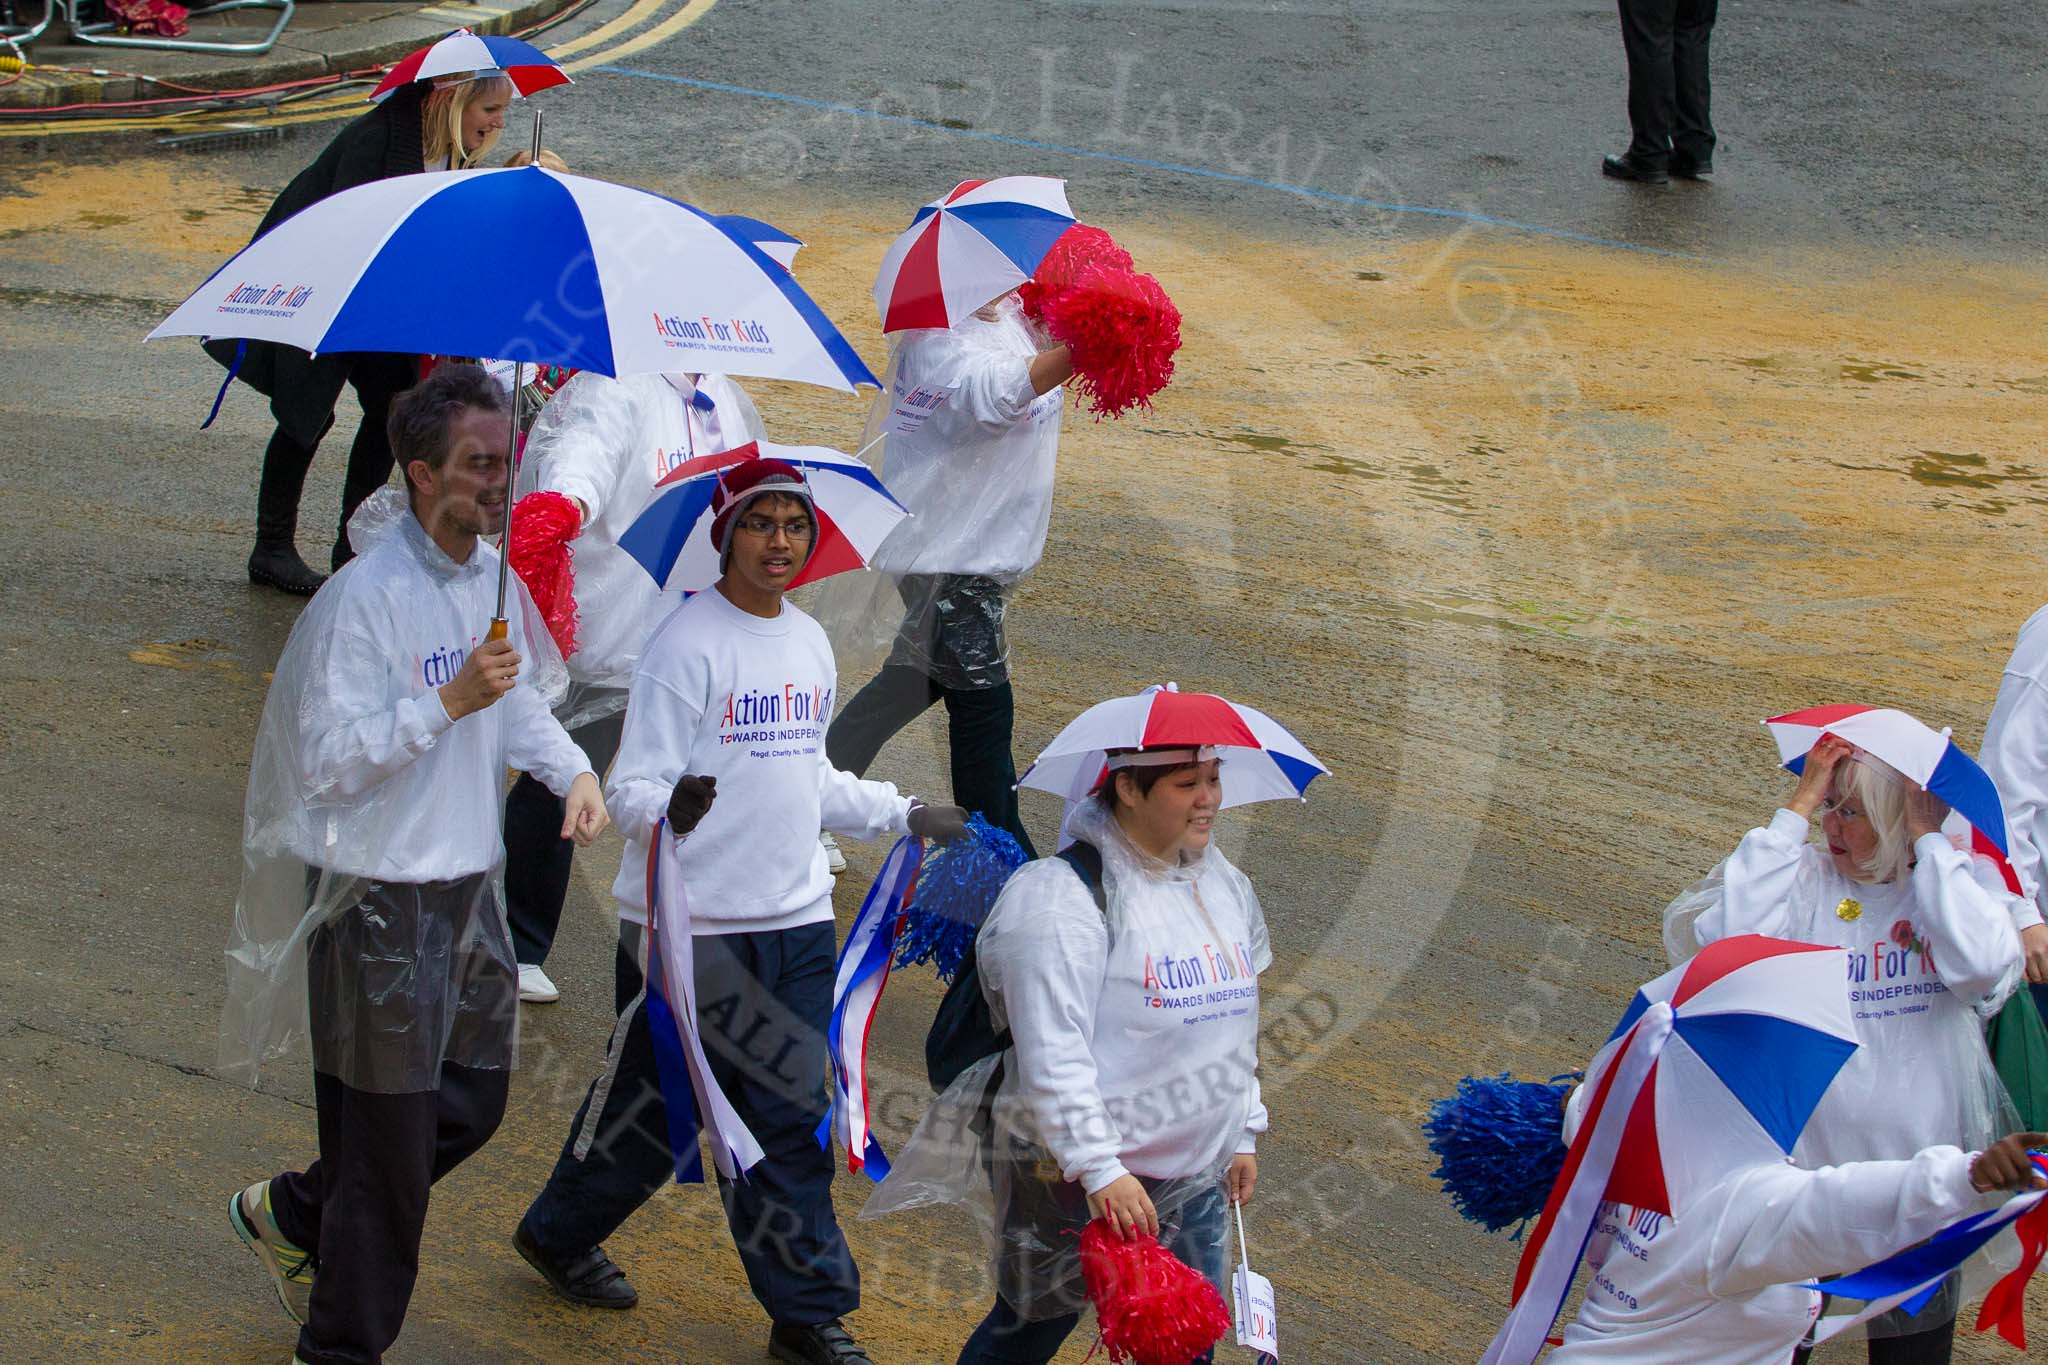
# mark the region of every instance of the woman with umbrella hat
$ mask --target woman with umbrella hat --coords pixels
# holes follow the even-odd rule
[[[1851,1002],[1862,1047],[1846,1066],[1801,1138],[1795,1159],[1805,1167],[1902,1158],[1936,1144],[1981,1151],[2004,1131],[2006,1100],[1984,1044],[1981,1025],[2019,984],[2023,964],[2013,916],[2020,908],[1994,859],[1958,849],[1940,829],[1952,803],[1994,853],[2005,837],[1995,789],[1975,764],[1945,737],[1901,712],[1839,705],[1767,721],[1799,780],[1792,795],[1766,826],[1751,831],[1700,893],[1681,898],[1667,914],[1667,944],[1680,951],[1688,935],[1701,946],[1735,934],[1758,933],[1847,948]],[[1959,1295],[1954,1282],[1915,1316],[1891,1313],[1869,1324],[1873,1361],[1947,1361]],[[1817,816],[1824,842],[1807,842]]]
[[[1228,1203],[1249,1201],[1257,1180],[1256,1139],[1268,1126],[1258,1080],[1259,975],[1272,963],[1263,911],[1248,879],[1211,841],[1220,808],[1275,795],[1296,796],[1323,767],[1267,717],[1214,696],[1153,688],[1091,708],[1050,745],[1021,781],[1069,797],[1061,855],[1026,864],[1006,883],[976,937],[976,968],[1002,1050],[964,1069],[934,1105],[863,1213],[865,1217],[930,1202],[980,1202],[992,1184],[996,1302],[962,1349],[961,1363],[1051,1361],[1084,1307],[1077,1234],[1095,1217],[1121,1235],[1152,1233],[1223,1291]]]
[[[345,526],[356,506],[389,477],[394,463],[385,427],[391,399],[416,381],[414,357],[392,353],[313,354],[277,343],[220,338],[206,342],[208,353],[269,400],[277,426],[265,452],[258,492],[257,541],[247,564],[251,582],[297,595],[312,594],[325,579],[299,556],[295,543],[299,498],[317,446],[333,423],[335,406],[345,385],[355,388],[363,413],[350,453],[332,565],[337,568],[350,557]],[[500,71],[468,71],[406,84],[346,127],[280,194],[257,228],[257,237],[316,202],[347,188],[390,177],[431,170],[468,168],[486,155],[498,137],[515,85]]]

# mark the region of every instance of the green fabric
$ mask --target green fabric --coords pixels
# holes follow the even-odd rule
[[[2029,1131],[2048,1131],[2048,1031],[2028,987],[2023,983],[1987,1028],[1987,1043],[1996,1069]]]

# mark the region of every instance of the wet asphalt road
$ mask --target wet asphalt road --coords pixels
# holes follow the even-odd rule
[[[781,203],[916,203],[991,167],[1065,175],[1083,216],[1212,226],[1220,239],[1372,255],[1472,228],[1480,241],[1582,241],[1766,267],[1776,253],[1871,252],[1917,279],[1929,260],[2039,261],[2044,36],[2019,4],[1727,4],[1715,39],[1720,177],[1659,192],[1600,181],[1597,157],[1625,141],[1620,46],[1610,10],[1557,4],[889,4],[726,0],[678,39],[548,98],[550,138],[576,169],[685,194],[702,184],[742,211],[749,184]],[[83,232],[0,240],[0,506],[0,802],[14,874],[0,890],[1,1314],[44,1355],[267,1360],[286,1339],[218,1219],[219,1191],[303,1148],[311,1129],[299,1081],[253,1097],[207,1078],[249,734],[294,605],[236,580],[261,413],[245,403],[205,436],[191,430],[216,372],[187,353],[130,345],[192,270]],[[1156,488],[1086,483],[1064,510],[1036,597],[1020,745],[1125,676],[1208,676],[1295,716],[1341,774],[1306,810],[1249,814],[1237,833],[1306,985],[1271,1006],[1301,1013],[1275,1052],[1313,1035],[1338,972],[1311,973],[1313,944],[1379,1005],[1370,1025],[1285,1090],[1293,1133],[1269,1153],[1270,1215],[1285,1233],[1294,1338],[1314,1361],[1451,1358],[1495,1309],[1507,1245],[1478,1243],[1416,1176],[1413,1111],[1443,1074],[1583,1056],[1605,1031],[1614,995],[1659,966],[1652,935],[1600,933],[1608,908],[1648,905],[1764,805],[1771,778],[1703,794],[1668,776],[1597,776],[1559,796],[1544,765],[1571,725],[1621,740],[1651,724],[1638,699],[1551,700],[1610,686],[1615,655],[1487,632],[1441,636],[1337,602],[1291,602],[1262,619],[1262,594],[1296,579],[1246,553],[1243,585],[1205,592],[1187,616],[1162,619],[1152,584],[1105,590],[1087,553],[1155,514]],[[757,1329],[729,1269],[672,1271],[657,1253],[680,1225],[647,1216],[635,1274],[690,1313],[594,1326],[543,1301],[495,1244],[546,1163],[604,1032],[603,872],[584,867],[559,959],[571,998],[532,1026],[520,1117],[454,1192],[494,1250],[442,1229],[435,1294],[401,1343],[402,1358],[744,1358]],[[271,145],[165,158],[143,142],[0,147],[0,178],[78,174],[79,213],[119,212],[123,170],[145,161],[208,186],[187,208],[217,214],[222,179],[260,205],[332,132],[322,124]],[[1596,860],[1558,832],[1568,798],[1602,812],[1706,815],[1657,865],[1636,847]],[[1302,485],[1238,492],[1235,533],[1334,556],[1372,590],[1379,542],[1298,547]],[[1405,686],[1409,705],[1453,713],[1442,750],[1405,748],[1374,708]],[[309,553],[336,498],[333,448],[306,493]],[[1252,300],[1243,328],[1277,346],[1295,317]],[[906,786],[938,781],[934,754],[912,742],[898,756]],[[1515,1000],[1537,1004],[1543,1030],[1494,1025]],[[898,1334],[895,1360],[927,1359],[931,1338]],[[1474,533],[1432,532],[1458,564]],[[933,1315],[878,1295],[877,1317]],[[1366,884],[1385,913],[1350,916]]]

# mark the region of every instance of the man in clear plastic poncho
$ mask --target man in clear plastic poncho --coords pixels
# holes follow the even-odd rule
[[[694,457],[718,453],[762,438],[762,424],[753,403],[738,385],[718,374],[647,374],[614,378],[586,370],[571,377],[539,411],[522,462],[518,493],[553,492],[573,500],[582,521],[572,544],[578,617],[576,647],[566,661],[570,688],[557,712],[598,770],[608,767],[619,746],[628,686],[643,647],[656,625],[683,600],[680,591],[664,592],[617,541],[656,497],[658,481]],[[574,844],[553,834],[563,817],[562,801],[537,775],[522,774],[507,796],[505,812],[507,913],[520,970],[521,999],[545,1003],[559,996],[543,969],[560,920],[571,874]]]
[[[308,1035],[314,1060],[319,1160],[245,1189],[230,1201],[231,1223],[268,1269],[284,1307],[301,1325],[296,1357],[308,1364],[377,1361],[399,1333],[416,1274],[430,1185],[482,1146],[503,1116],[516,1035],[515,969],[495,880],[503,854],[498,813],[506,768],[533,771],[567,799],[563,832],[587,843],[608,819],[595,774],[547,707],[547,636],[521,591],[504,639],[489,639],[499,556],[478,538],[502,529],[509,483],[506,396],[478,367],[446,366],[394,402],[389,432],[408,486],[411,507],[317,593],[284,647],[260,725],[246,804],[244,881],[229,949],[222,1069],[253,1082],[261,1064]]]
[[[889,488],[912,513],[883,544],[871,564],[897,578],[905,613],[884,667],[842,710],[827,739],[832,765],[862,775],[891,736],[939,700],[947,706],[953,800],[1014,835],[1029,855],[1034,850],[1018,816],[1011,742],[1014,706],[1004,628],[1005,599],[1043,554],[1050,520],[1064,383],[1073,371],[1067,347],[1047,343],[1012,292],[948,328],[901,332],[867,438],[883,440],[883,474]]]

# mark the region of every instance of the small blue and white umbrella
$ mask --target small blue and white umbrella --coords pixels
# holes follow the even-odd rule
[[[880,382],[788,270],[742,233],[689,205],[635,188],[531,167],[403,175],[352,187],[310,206],[245,247],[149,335],[268,339],[312,352],[386,352],[487,356],[529,364],[555,364],[605,373],[714,372],[792,380],[848,391]]]

